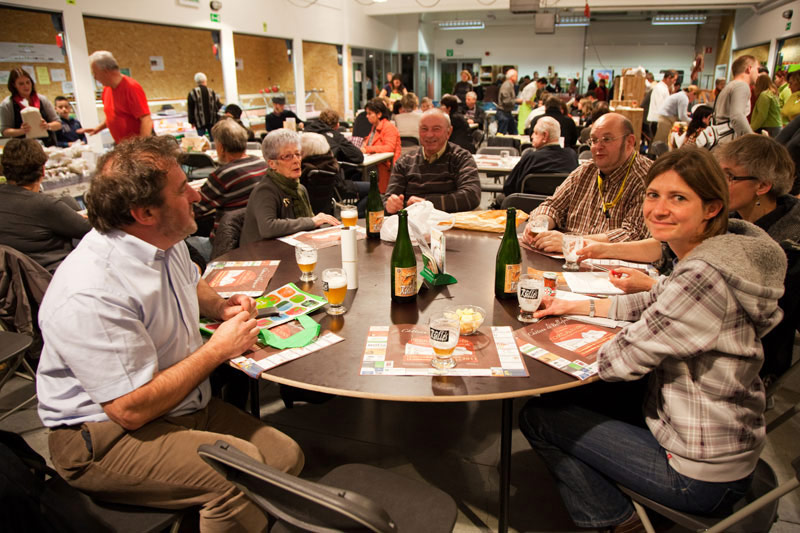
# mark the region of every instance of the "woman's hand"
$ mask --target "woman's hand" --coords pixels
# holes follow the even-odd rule
[[[534,314],[534,318],[541,318],[549,316],[558,316],[566,314],[576,314],[575,305],[576,302],[572,301],[555,298],[552,296],[545,296],[539,309]]]
[[[31,129],[32,129],[30,125],[30,124],[23,122],[20,128],[25,134],[26,134],[30,133]]]
[[[597,258],[609,258],[609,244],[600,242],[590,241],[586,241],[586,246],[576,251],[579,257],[578,260],[580,262],[586,259]]]
[[[637,292],[648,291],[656,284],[656,280],[652,278],[648,275],[638,270],[624,267],[619,267],[609,273],[609,281],[616,287],[628,294]]]
[[[324,224],[328,224],[332,226],[336,226],[341,225],[340,221],[334,217],[325,213],[319,213],[312,217],[315,227],[319,227]]]

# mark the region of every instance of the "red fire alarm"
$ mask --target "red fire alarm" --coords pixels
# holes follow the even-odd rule
[[[56,44],[59,48],[63,48],[64,46],[63,38],[63,34],[61,33],[57,33],[56,36]]]

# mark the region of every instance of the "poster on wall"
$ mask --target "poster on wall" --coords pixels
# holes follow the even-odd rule
[[[9,82],[8,81],[10,75],[10,71],[6,70],[0,70],[0,85],[5,85]]]
[[[66,81],[66,69],[50,69],[50,77],[53,82],[61,82]]]
[[[715,71],[715,80],[718,79],[726,79],[727,77],[727,64],[721,64],[716,66]]]
[[[598,82],[602,79],[606,80],[607,85],[610,85],[613,80],[613,69],[593,69],[593,76],[596,82]]]
[[[21,63],[19,62],[36,63],[65,63],[64,56],[60,48],[56,45],[24,43],[0,42],[0,62]]]
[[[150,67],[152,71],[164,71],[164,65],[163,56],[149,56]]]
[[[34,83],[38,83],[37,82],[36,72],[34,67],[29,65],[23,65],[21,68],[29,74]]]

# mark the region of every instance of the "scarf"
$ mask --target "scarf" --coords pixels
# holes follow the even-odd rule
[[[28,106],[32,106],[37,108],[41,108],[39,99],[38,94],[33,93],[27,98]],[[13,100],[19,105],[20,109],[25,109],[27,106],[22,103],[25,99],[19,96],[14,96]]]
[[[266,174],[287,198],[283,202],[291,200],[295,218],[313,217],[313,213],[310,202],[304,189],[299,188],[299,180],[290,179],[271,169]]]

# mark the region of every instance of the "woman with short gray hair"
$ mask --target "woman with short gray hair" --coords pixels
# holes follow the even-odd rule
[[[262,142],[262,152],[269,168],[265,177],[253,191],[248,202],[240,244],[245,244],[259,240],[279,237],[306,230],[311,230],[324,224],[338,225],[339,221],[332,216],[325,213],[314,215],[306,188],[299,183],[301,172],[301,148],[300,135],[294,131],[283,129],[271,131]]]

